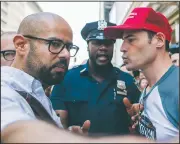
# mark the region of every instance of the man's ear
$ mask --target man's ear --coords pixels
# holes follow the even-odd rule
[[[27,41],[23,36],[18,34],[18,35],[15,36],[13,40],[16,51],[19,55],[25,55],[25,54],[27,50]]]
[[[162,48],[165,44],[165,36],[162,32],[158,32],[156,35],[157,40],[157,44],[156,47],[158,48]]]

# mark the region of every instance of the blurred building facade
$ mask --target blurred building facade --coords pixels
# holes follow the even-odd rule
[[[23,18],[30,14],[39,12],[43,12],[42,11],[41,7],[36,3],[38,2],[8,2],[5,1],[1,2],[1,34],[2,32],[11,31],[17,31],[19,25]]]
[[[169,22],[170,23],[173,30],[172,36],[171,43],[175,43],[179,42],[179,2],[104,2],[104,8],[103,6],[104,15],[104,19],[111,22],[115,23],[118,25],[123,23],[131,11],[136,7],[152,7],[153,9],[162,13],[168,18]],[[121,57],[122,53],[120,51],[120,47],[122,43],[122,40],[118,39],[116,42],[114,50],[114,55],[112,61],[113,65],[117,66],[118,67],[123,64]]]

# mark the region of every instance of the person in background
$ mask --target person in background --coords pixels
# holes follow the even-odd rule
[[[134,70],[136,71],[132,71],[133,77],[134,77],[136,86],[139,87],[139,83],[140,77],[139,79],[140,75],[140,71],[138,70]]]
[[[52,90],[52,86],[50,86],[45,89],[45,93],[47,97],[50,97]]]
[[[125,72],[131,75],[132,77],[133,75],[132,71],[128,71],[126,68],[125,64],[123,64],[120,66],[120,70]]]
[[[16,32],[14,31],[8,31],[10,32],[5,32],[1,34],[1,66],[10,66],[12,63],[14,59],[16,53],[13,41],[13,39],[16,34]]]
[[[132,117],[132,120],[135,121],[133,128],[135,128],[138,124],[139,133],[147,138],[161,142],[167,141],[177,137],[179,134],[179,67],[174,66],[169,56],[169,45],[171,38],[172,30],[167,18],[162,14],[153,10],[152,8],[144,7],[137,7],[129,14],[123,24],[117,26],[113,26],[105,28],[104,32],[106,37],[111,38],[120,38],[124,40],[121,46],[120,50],[123,54],[122,55],[123,61],[126,65],[127,70],[136,70],[140,69],[148,81],[148,86],[144,90],[140,98],[139,103],[141,104],[130,104],[127,98],[124,98],[124,102],[129,113]],[[139,111],[143,109],[143,112]]]
[[[141,92],[147,87],[148,83],[147,79],[145,78],[141,78],[143,79],[140,79],[139,83],[139,87]]]
[[[77,66],[68,71],[63,82],[60,82],[60,84],[54,86],[51,97],[50,98],[52,102],[54,108],[57,112],[61,113],[63,112],[67,114],[67,117],[65,117],[65,123],[68,127],[74,125],[82,125],[85,120],[90,120],[91,124],[89,131],[89,135],[98,135],[125,134],[129,133],[129,124],[128,114],[125,107],[123,103],[123,98],[128,97],[132,103],[138,102],[140,92],[134,83],[133,77],[130,75],[113,66],[111,62],[112,59],[115,40],[113,39],[108,39],[104,37],[103,30],[106,26],[115,25],[115,24],[101,20],[99,21],[91,22],[86,24],[83,28],[81,32],[82,37],[87,43],[87,47],[89,55],[88,61],[83,65]]]
[[[180,48],[179,50],[179,44],[178,43],[176,44],[172,44],[170,47],[170,55],[172,62],[175,66],[179,66],[179,52]]]
[[[140,71],[139,75],[139,79],[145,78],[145,76],[141,70],[138,71]]]

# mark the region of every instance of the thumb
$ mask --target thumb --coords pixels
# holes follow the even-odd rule
[[[86,120],[83,125],[82,127],[82,131],[85,132],[89,130],[90,126],[90,121],[88,120]]]
[[[129,109],[133,106],[132,105],[128,98],[125,97],[123,100],[123,102],[126,108]]]

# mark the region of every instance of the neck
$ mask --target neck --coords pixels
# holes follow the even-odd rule
[[[151,87],[165,74],[172,64],[171,59],[169,57],[168,53],[166,53],[162,56],[160,56],[155,59],[153,63],[151,63],[144,68],[142,69],[142,73],[143,72],[145,76],[148,81],[149,85],[149,87]]]
[[[26,70],[25,70],[23,61],[18,61],[20,60],[15,59],[11,65],[11,67],[13,67],[17,69],[21,70],[29,74]]]
[[[30,75],[41,82],[43,89],[45,89],[50,85],[48,85],[44,83],[42,83],[42,81],[38,79],[38,77],[34,74],[32,70],[29,70],[29,69],[25,67],[25,62],[24,64],[22,60],[15,59],[12,64],[11,67],[13,67],[17,69],[19,69]]]

